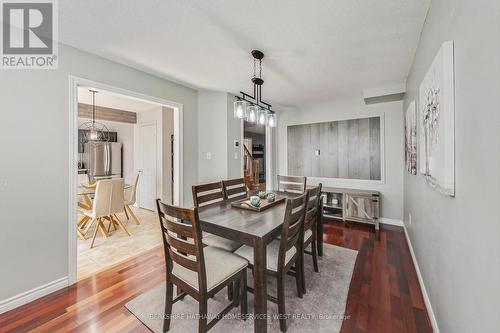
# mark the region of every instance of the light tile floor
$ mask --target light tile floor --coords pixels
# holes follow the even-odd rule
[[[101,271],[162,244],[162,238],[157,213],[144,209],[131,207],[141,224],[137,226],[133,220],[127,221],[125,214],[118,214],[118,218],[124,223],[131,236],[127,236],[121,229],[115,231],[106,239],[98,232],[93,248],[89,249],[91,238],[84,240],[78,239],[78,250],[77,275],[79,280]],[[88,236],[93,234],[93,228],[88,232]]]

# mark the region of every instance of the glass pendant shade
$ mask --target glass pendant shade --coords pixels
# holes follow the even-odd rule
[[[274,127],[272,128],[276,127],[277,123],[276,118],[276,114],[268,114],[267,117],[267,125],[270,127]]]
[[[261,125],[266,125],[267,121],[267,113],[264,109],[260,109],[258,113],[258,124]]]
[[[234,117],[237,118],[242,119],[247,117],[247,104],[245,101],[239,100],[234,102]]]
[[[251,123],[255,123],[257,121],[258,111],[258,107],[253,105],[251,105],[246,109],[248,110],[248,114],[247,121]]]

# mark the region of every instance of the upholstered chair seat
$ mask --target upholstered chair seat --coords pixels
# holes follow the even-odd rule
[[[267,255],[266,259],[267,265],[267,269],[276,273],[278,269],[278,262],[280,242],[281,241],[275,240],[267,245]],[[253,254],[253,247],[245,245],[240,248],[233,253],[240,256],[245,259],[253,265],[254,261]],[[292,247],[286,252],[285,257],[285,265],[287,265],[294,256],[297,251],[295,247]]]
[[[243,268],[247,267],[248,263],[245,259],[218,248],[214,247],[204,247],[204,254],[207,282],[207,292],[218,286],[232,276],[240,272]],[[172,274],[185,282],[193,288],[199,291],[198,284],[198,273],[183,267],[183,266],[174,264]]]

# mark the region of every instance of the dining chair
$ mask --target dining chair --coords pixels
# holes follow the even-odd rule
[[[285,288],[284,287],[286,274],[289,272],[295,276],[298,297],[302,299],[302,272],[301,255],[303,239],[303,224],[306,210],[308,193],[305,193],[295,198],[287,198],[285,212],[280,240],[273,240],[268,244],[266,249],[267,275],[272,276],[277,278],[277,298],[267,294],[268,300],[278,304],[280,327],[281,332],[286,332]],[[248,260],[250,268],[254,268],[253,247],[244,245],[234,253]],[[292,267],[294,267],[295,271],[291,271]]]
[[[86,235],[91,226],[95,224],[95,228],[90,246],[90,248],[93,248],[98,230],[101,232],[104,238],[108,238],[108,233],[104,225],[104,220],[109,220],[108,231],[112,224],[115,229],[117,224],[126,234],[130,236],[129,232],[117,217],[115,213],[123,212],[123,198],[124,184],[123,179],[110,179],[108,180],[101,180],[97,182],[94,198],[91,210],[85,210],[82,212],[92,220],[86,227],[83,234]]]
[[[90,220],[91,218],[85,215],[83,211],[92,209],[92,200],[88,195],[84,194],[78,196],[77,207],[78,212],[81,216],[77,223],[77,235],[83,240],[87,239],[83,233],[83,229]],[[88,174],[78,174],[77,182],[77,186],[81,187],[89,184],[89,180]]]
[[[203,207],[208,205],[217,204],[225,201],[225,194],[222,182],[214,182],[205,184],[192,186],[193,203],[195,207]],[[217,247],[228,251],[233,252],[243,244],[219,236],[207,233],[204,233],[203,238],[203,243],[209,246]]]
[[[279,191],[283,192],[296,193],[304,193],[306,189],[306,185],[307,179],[305,176],[287,176],[277,175],[278,192]]]
[[[130,234],[126,227],[123,224],[116,214],[124,212],[124,207],[123,202],[124,204],[124,181],[123,177],[118,179],[112,179],[111,182],[113,185],[113,191],[111,201],[110,213],[108,217],[105,218],[109,220],[108,231],[112,225],[116,231],[116,225],[121,229],[130,237]]]
[[[140,222],[136,216],[131,208],[131,206],[135,204],[136,203],[136,199],[137,187],[139,179],[139,173],[137,173],[132,184],[131,183],[131,187],[125,190],[124,199],[124,211],[128,221],[129,220],[131,216],[134,221],[139,226]]]
[[[247,187],[245,183],[244,178],[238,178],[236,179],[222,180],[224,198],[231,201],[241,199],[247,198],[248,194]]]
[[[242,316],[245,320],[247,316],[246,273],[247,261],[240,257],[218,248],[208,246],[204,247],[202,243],[202,236],[197,208],[186,209],[166,204],[157,199],[157,207],[162,234],[166,267],[166,288],[163,333],[169,330],[173,304],[187,295],[189,295],[199,302],[199,327],[198,332],[206,332],[210,329],[231,310],[239,305]],[[230,304],[208,323],[207,316],[207,301],[225,287],[234,288],[234,297]],[[183,291],[174,298],[172,289],[174,285]]]
[[[306,293],[305,279],[304,260],[304,253],[311,255],[313,260],[313,266],[315,272],[319,272],[318,264],[317,239],[317,230],[316,226],[319,209],[319,202],[321,194],[321,184],[320,185],[311,189],[307,190],[308,198],[307,205],[304,222],[304,227],[303,248],[301,261],[302,267],[301,271],[302,275],[302,279],[301,279],[303,288],[302,289],[303,293]],[[306,250],[309,245],[311,245],[311,251]]]

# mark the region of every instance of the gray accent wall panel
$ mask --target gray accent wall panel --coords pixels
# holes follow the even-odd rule
[[[287,130],[288,166],[288,175],[301,175],[313,177],[373,180],[381,180],[381,162],[380,117],[365,118],[337,121],[309,124],[288,126]],[[315,155],[316,150],[321,151],[319,156]]]

